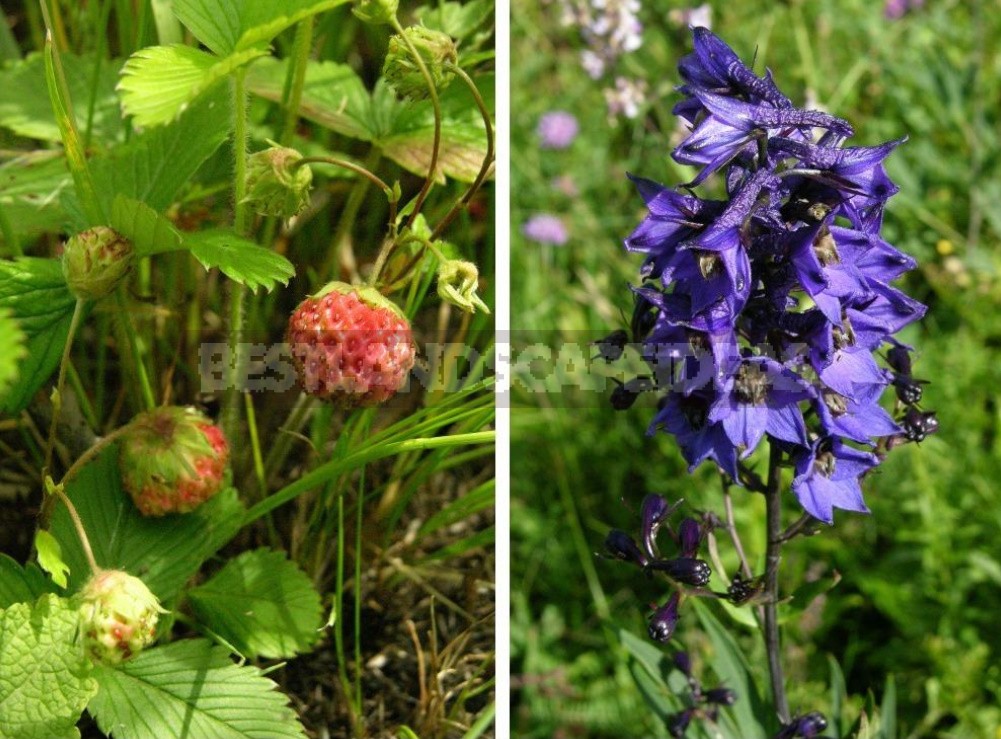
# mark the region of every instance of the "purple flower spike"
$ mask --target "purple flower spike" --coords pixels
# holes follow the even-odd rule
[[[731,689],[725,688],[715,688],[705,692],[705,700],[709,703],[727,706],[735,705],[737,698],[736,692]]]
[[[680,603],[680,594],[675,591],[664,605],[656,609],[651,617],[648,629],[650,638],[661,643],[667,643],[676,629],[678,618],[678,607]]]
[[[738,461],[754,453],[765,439],[781,446],[797,466],[793,489],[807,513],[830,524],[834,508],[866,512],[859,481],[893,446],[921,440],[938,428],[935,415],[918,410],[923,382],[913,378],[909,357],[894,335],[923,316],[927,308],[891,284],[917,264],[879,236],[886,204],[898,189],[886,173],[886,161],[906,137],[873,146],[848,146],[853,129],[846,121],[824,112],[796,107],[777,87],[769,73],[759,78],[724,42],[705,28],[694,28],[694,51],[679,62],[683,99],[674,109],[691,127],[672,154],[676,161],[701,168],[694,181],[675,189],[632,176],[648,214],[625,241],[627,250],[645,255],[634,294],[633,337],[662,395],[648,433],[662,431],[674,436],[690,470],[709,459],[739,485]],[[726,200],[703,198],[694,189],[718,172]],[[898,419],[884,411],[883,395],[892,387],[905,409]],[[878,455],[856,448],[873,447]]]
[[[678,533],[681,555],[683,557],[696,557],[702,540],[702,529],[698,521],[692,518],[685,518],[679,526]]]
[[[826,729],[828,724],[824,715],[819,712],[812,712],[801,716],[795,717],[777,733],[773,739],[818,739],[820,733]]]
[[[661,560],[654,560],[648,564],[647,569],[662,572],[675,581],[695,587],[702,587],[708,584],[711,576],[711,569],[707,562],[689,557],[680,557],[675,559]]]

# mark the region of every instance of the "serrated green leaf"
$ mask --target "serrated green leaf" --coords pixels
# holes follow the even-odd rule
[[[233,536],[240,526],[243,510],[235,489],[224,490],[189,514],[170,515],[158,518],[142,516],[122,488],[117,459],[117,446],[112,446],[84,468],[67,486],[66,492],[75,505],[90,539],[97,563],[102,567],[121,569],[141,578],[162,601],[170,601],[202,564]],[[63,505],[57,505],[52,518],[51,530],[63,545],[63,557],[70,566],[69,589],[74,592],[86,579],[89,568],[71,521]]]
[[[184,25],[206,46],[218,55],[223,56],[237,50],[268,42],[286,28],[309,16],[344,4],[347,0],[255,0],[251,2],[234,3],[230,0],[174,0],[174,12]]]
[[[473,0],[464,4],[453,2],[436,3],[432,6],[424,6],[418,9],[417,14],[422,24],[430,28],[442,31],[453,38],[461,40],[470,35],[493,15],[494,5],[493,0]]]
[[[102,730],[118,739],[161,739],[165,737],[180,737],[222,739],[305,739],[305,734],[285,695],[278,691],[276,684],[254,667],[233,665],[224,648],[214,646],[202,639],[180,641],[146,650],[115,668],[101,666],[94,671],[100,690],[87,707]]]
[[[326,61],[320,62],[311,61],[307,66],[299,111],[300,115],[340,134],[364,141],[371,141],[377,133],[370,126],[371,98],[361,79],[349,65]],[[269,57],[258,62],[248,72],[247,79],[248,89],[256,95],[275,102],[281,101],[288,63]]]
[[[42,596],[35,604],[20,603],[0,611],[0,739],[66,739],[80,737],[75,725],[88,701],[97,689],[97,684],[90,674],[90,665],[77,638],[79,623],[79,612],[66,600],[50,594]]]
[[[43,56],[37,53],[0,71],[0,124],[22,136],[52,142],[62,141],[49,98],[39,92],[46,89],[46,82]],[[92,128],[93,140],[100,142],[110,142],[117,139],[122,129],[120,111],[114,89],[121,63],[104,60],[98,75]],[[78,56],[65,52],[61,55],[70,94],[79,110],[89,102],[92,89],[95,59],[92,55]]]
[[[53,582],[61,587],[65,588],[67,584],[67,576],[70,570],[69,566],[63,559],[60,545],[50,532],[40,528],[35,535],[35,546],[38,558],[38,562],[42,569],[49,574]]]
[[[442,115],[442,125],[438,167],[441,174],[465,182],[471,182],[479,172],[486,152],[486,134],[482,118],[467,89],[458,81],[454,81],[440,96]],[[394,100],[391,105],[386,98],[384,85],[381,80],[373,97],[373,108],[387,108],[392,113],[390,127],[378,136],[375,143],[380,147],[385,155],[416,175],[427,175],[433,147],[434,121],[433,111],[429,102],[406,103]],[[479,75],[475,81],[491,114],[494,106],[494,75]]]
[[[0,203],[16,235],[33,237],[45,232],[60,230],[66,217],[60,205],[60,195],[63,191],[72,189],[72,179],[68,172],[65,161],[60,152],[53,150],[41,150],[25,153],[0,165]]]
[[[237,68],[266,53],[260,49],[248,49],[223,58],[217,57],[195,48],[182,45],[148,47],[135,52],[124,65],[118,87],[124,113],[134,116],[135,125],[144,126],[163,124],[172,120],[201,95],[228,76]]]
[[[228,137],[231,107],[227,91],[219,90],[203,96],[169,124],[148,129],[129,142],[91,160],[91,168],[97,188],[109,212],[118,194],[142,202],[160,213],[171,204],[178,191],[189,182],[201,166]]]
[[[28,340],[21,330],[18,323],[9,312],[7,308],[0,308],[0,396],[18,378],[20,361],[26,352],[25,345]]]
[[[202,623],[235,647],[246,657],[287,658],[309,649],[318,640],[322,617],[320,596],[313,587],[310,578],[281,552],[259,549],[246,552],[231,560],[209,580],[189,591],[188,596],[195,611]]]
[[[183,249],[181,235],[169,221],[144,203],[118,195],[113,204],[111,210],[111,224],[113,228],[133,242],[137,257]]]
[[[746,657],[732,636],[719,622],[706,605],[696,598],[690,598],[687,602],[696,612],[714,648],[713,668],[720,680],[728,687],[736,691],[739,697],[735,705],[730,708],[737,723],[749,736],[770,736],[779,729],[773,710],[766,705],[759,692]]]
[[[209,230],[186,235],[185,242],[191,252],[206,269],[218,268],[229,277],[253,290],[262,287],[269,293],[279,282],[286,286],[295,272],[295,268],[285,257],[228,231],[220,230]]]
[[[55,591],[55,587],[36,565],[29,563],[23,567],[10,557],[4,554],[0,554],[0,608],[6,608],[17,603],[26,603],[35,601],[41,595]]]
[[[28,405],[33,395],[48,379],[58,364],[65,344],[76,301],[66,286],[60,262],[55,260],[26,257],[10,261],[0,261],[0,307],[7,308],[27,338],[27,357],[20,365],[18,379],[4,392],[0,392],[0,415],[18,413]]]

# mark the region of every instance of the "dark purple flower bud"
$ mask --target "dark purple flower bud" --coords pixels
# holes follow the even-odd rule
[[[600,356],[607,362],[613,362],[619,359],[622,355],[629,340],[628,332],[620,329],[615,331],[604,338],[593,343],[598,347]]]
[[[693,715],[693,709],[686,709],[686,710],[670,715],[667,719],[666,723],[670,736],[679,739],[684,737],[689,726]]]
[[[887,352],[886,358],[889,365],[896,373],[909,376],[912,372],[911,358],[908,350],[904,345],[896,344]]]
[[[633,538],[621,530],[613,529],[607,536],[604,543],[607,551],[614,558],[644,567],[648,565],[649,561],[646,556],[641,550]]]
[[[702,560],[688,557],[682,557],[673,559],[651,561],[648,565],[648,569],[663,572],[675,581],[696,587],[705,586],[709,582],[711,575],[711,569],[708,563]]]
[[[913,442],[921,442],[929,435],[938,431],[939,425],[935,412],[922,412],[913,406],[908,408],[901,422],[906,439]]]
[[[670,506],[663,497],[655,494],[648,494],[643,500],[641,508],[643,545],[650,558],[659,558],[659,551],[656,545],[656,537],[662,523],[670,516],[680,503],[680,501]]]
[[[691,678],[691,663],[689,655],[686,651],[679,651],[674,654],[673,661],[676,667],[687,677]]]
[[[630,328],[633,341],[637,342],[641,342],[648,336],[655,326],[657,315],[655,308],[648,300],[638,293],[634,293],[634,308],[630,323]]]
[[[922,385],[927,383],[927,381],[917,380],[908,375],[898,374],[894,378],[892,383],[895,389],[898,399],[906,405],[913,406],[920,402],[923,394],[923,389]]]
[[[778,732],[773,739],[817,739],[820,733],[827,728],[827,719],[819,712],[811,712],[802,716],[795,717]]]
[[[737,699],[737,695],[733,689],[718,687],[705,692],[704,696],[707,703],[728,706],[733,706]]]
[[[678,608],[680,601],[680,595],[675,591],[665,604],[655,610],[650,619],[648,630],[650,638],[661,643],[666,643],[674,633],[678,619]]]
[[[623,383],[620,382],[614,378],[609,378],[618,384],[610,396],[610,401],[613,409],[620,411],[627,410],[631,408],[641,393],[649,391],[654,389],[655,385],[652,379],[648,377],[638,377]]]
[[[681,523],[678,530],[679,543],[682,557],[689,558],[693,558],[697,556],[702,537],[702,531],[698,521],[692,518],[685,518]]]
[[[750,602],[758,598],[764,592],[764,579],[760,577],[747,580],[738,573],[735,574],[727,591],[729,599],[734,605],[742,605]]]

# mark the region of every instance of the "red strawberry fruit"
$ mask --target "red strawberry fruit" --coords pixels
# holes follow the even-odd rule
[[[403,386],[415,360],[415,351],[409,322],[401,310],[374,288],[353,286],[342,282],[331,282],[319,292],[300,303],[290,318],[286,334],[301,386],[309,394],[332,401],[344,407],[371,406],[385,402]]]
[[[189,512],[214,495],[222,488],[224,475],[229,456],[229,447],[221,430],[194,407],[167,407],[155,409],[139,415],[131,424],[120,445],[120,467],[124,486],[141,513],[150,516]]]

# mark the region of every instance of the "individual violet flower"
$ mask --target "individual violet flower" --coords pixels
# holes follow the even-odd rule
[[[525,237],[539,243],[560,246],[566,244],[569,239],[569,234],[565,225],[559,217],[549,214],[535,214],[522,225],[522,232]]]
[[[536,130],[540,141],[540,147],[544,149],[565,149],[571,145],[579,132],[579,125],[577,120],[571,113],[564,111],[553,111],[543,115],[540,119]]]

